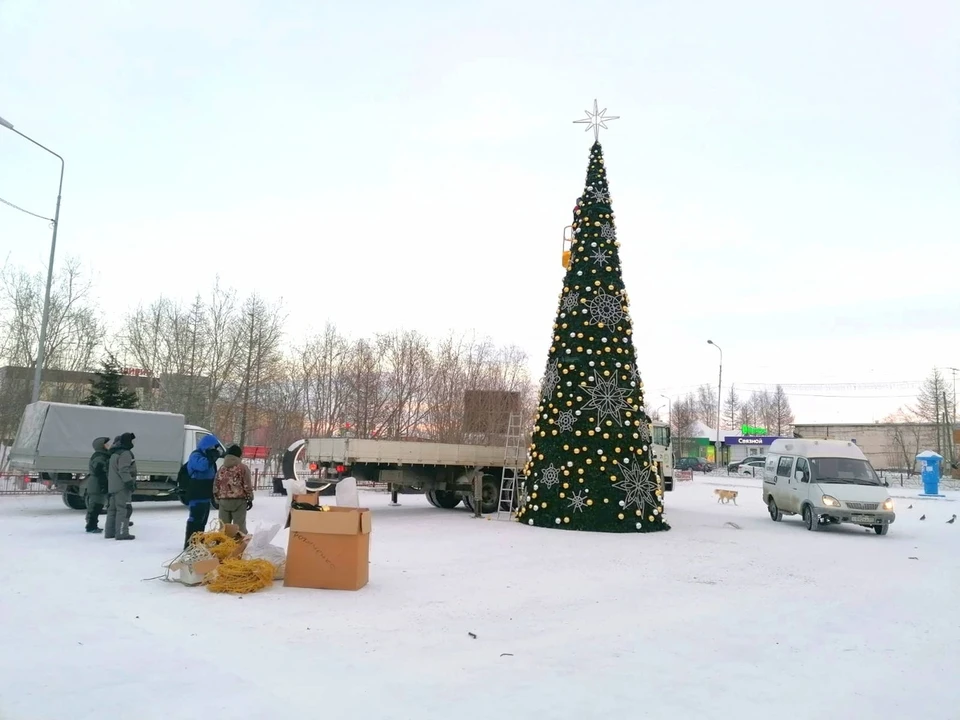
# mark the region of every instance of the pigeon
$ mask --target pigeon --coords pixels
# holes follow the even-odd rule
[[[954,515],[952,515],[951,519],[947,521],[947,524],[953,524],[956,520],[957,517],[955,513]]]
[[[912,504],[910,505],[909,505],[907,509],[911,509],[913,508]]]
[[[922,521],[925,520],[925,514],[924,514],[918,519]]]

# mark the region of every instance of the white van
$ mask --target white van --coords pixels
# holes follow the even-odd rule
[[[777,439],[770,446],[763,472],[763,497],[772,520],[779,522],[784,515],[801,515],[808,530],[815,531],[825,525],[846,522],[872,528],[879,535],[886,535],[895,518],[893,501],[888,494],[888,484],[880,479],[855,443],[846,441],[801,439]]]

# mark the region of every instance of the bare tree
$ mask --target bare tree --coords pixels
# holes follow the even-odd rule
[[[891,449],[889,457],[890,468],[906,471],[910,475],[915,473],[916,457],[924,448],[924,427],[919,419],[911,410],[902,408],[884,418],[883,423],[892,425]]]
[[[922,384],[914,406],[910,408],[911,412],[924,422],[931,423],[936,426],[936,449],[939,454],[953,456],[951,444],[944,439],[947,427],[952,429],[955,416],[952,397],[952,389],[948,392],[946,380],[938,368],[934,368]]]
[[[352,344],[345,375],[347,391],[345,411],[346,420],[352,424],[358,437],[379,437],[383,431],[390,413],[385,377],[385,366],[383,349],[377,342],[361,339]]]
[[[709,427],[714,427],[717,423],[717,400],[718,402],[717,392],[712,390],[712,386],[708,385],[701,385],[697,390],[696,400],[697,418],[700,422]]]
[[[732,429],[738,426],[739,415],[741,408],[741,400],[735,389],[735,385],[731,385],[730,390],[724,404],[723,419],[727,423],[728,427]]]
[[[92,369],[104,337],[104,329],[92,299],[92,284],[76,261],[69,260],[55,276],[51,292],[45,349],[43,375],[44,384],[42,398],[63,402],[77,402],[87,389],[84,383],[78,383],[68,374],[50,371],[83,372]],[[15,430],[24,406],[29,402],[32,379],[32,371],[36,364],[45,290],[45,277],[41,274],[31,274],[8,265],[0,270],[0,346],[5,364],[12,367],[4,375],[0,393],[0,437],[10,438]]]
[[[273,450],[267,460],[267,471],[272,467],[279,467],[284,452],[294,441],[303,437],[306,420],[306,388],[302,364],[294,360],[284,360],[277,367],[270,381],[263,383],[260,393],[261,409],[257,416],[260,426],[254,429],[265,445]]]
[[[759,424],[769,432],[771,429],[776,427],[776,415],[772,396],[768,390],[764,389],[753,393],[751,400],[754,422]]]
[[[264,385],[272,382],[279,377],[283,360],[281,349],[284,317],[279,306],[271,305],[255,293],[246,299],[240,314],[241,324],[237,341],[244,343],[238,355],[244,360],[244,371],[239,379],[233,405],[240,404],[240,418],[236,436],[241,444],[245,443],[249,425],[263,424],[258,418],[250,424],[250,412],[258,416],[261,410],[261,391]]]
[[[745,398],[741,398],[739,407],[737,413],[737,421],[734,425],[745,426],[752,426],[755,424],[756,412],[755,414],[756,406],[753,395]]]
[[[770,410],[773,421],[772,425],[776,428],[776,435],[781,436],[791,428],[795,420],[788,397],[784,390],[782,385],[778,384],[773,394],[770,399]]]
[[[309,340],[299,353],[304,387],[304,400],[308,432],[313,436],[328,437],[345,422],[345,410],[348,394],[347,375],[350,347],[348,341],[339,333],[334,325],[328,323],[321,334]]]
[[[433,359],[428,341],[416,331],[401,331],[379,337],[377,343],[384,355],[385,365],[385,392],[388,411],[382,436],[393,439],[401,439],[417,435],[422,432],[422,425],[428,414],[427,397],[433,369]]]
[[[697,399],[692,393],[672,404],[672,432],[677,441],[677,450],[678,456],[685,457],[685,441],[689,441],[698,418],[699,411]]]

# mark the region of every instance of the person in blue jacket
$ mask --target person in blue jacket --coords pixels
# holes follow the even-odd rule
[[[184,549],[188,547],[194,533],[204,531],[207,525],[213,494],[213,487],[218,468],[216,463],[221,457],[221,445],[216,436],[209,434],[200,439],[195,450],[191,454],[181,471],[184,475],[184,499],[189,508],[189,514],[186,526]]]

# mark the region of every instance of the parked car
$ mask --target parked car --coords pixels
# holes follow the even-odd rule
[[[691,470],[706,473],[713,471],[713,467],[706,459],[702,458],[685,457],[678,459],[674,465],[674,469],[685,470]]]
[[[754,477],[762,475],[765,462],[765,456],[750,456],[741,460],[729,463],[727,467],[727,473]]]

